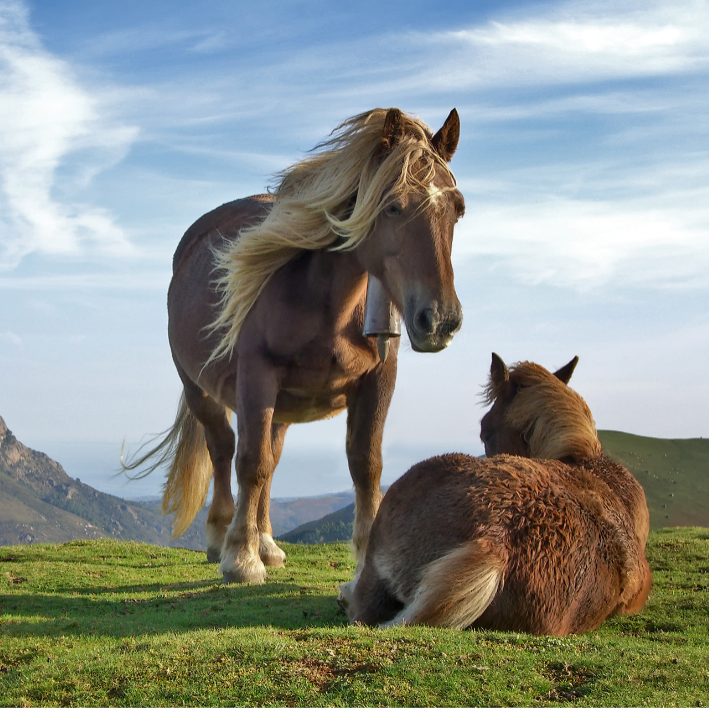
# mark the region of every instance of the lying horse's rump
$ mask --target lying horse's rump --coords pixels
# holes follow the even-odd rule
[[[350,620],[366,623],[418,623],[459,628],[476,627],[559,635],[584,632],[597,627],[609,616],[641,609],[649,591],[652,577],[644,553],[649,527],[649,517],[642,488],[627,470],[601,454],[568,463],[501,454],[484,460],[460,454],[437,457],[417,464],[388,489],[373,526],[361,575],[354,585],[342,589],[348,598]],[[496,424],[484,419],[483,427],[497,441],[530,438],[535,421],[527,420],[524,436],[508,424],[515,419],[515,399],[524,389],[539,386],[547,390],[547,409],[538,409],[537,424],[557,405],[562,412],[574,398],[582,419],[587,419],[584,400],[567,388],[565,382],[534,364],[536,380],[523,386],[515,376],[530,363],[524,363],[498,380]],[[585,426],[590,443],[592,426]]]

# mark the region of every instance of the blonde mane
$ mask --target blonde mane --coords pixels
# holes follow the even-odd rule
[[[530,362],[520,362],[509,368],[509,382],[518,386],[518,392],[505,413],[505,421],[516,430],[521,431],[530,448],[530,457],[561,460],[569,459],[578,462],[599,456],[602,452],[591,411],[581,396],[540,365]],[[499,393],[490,381],[483,395],[491,404]]]
[[[245,318],[273,274],[302,251],[329,248],[336,250],[353,249],[368,236],[378,215],[386,205],[412,190],[426,194],[437,168],[444,169],[454,185],[455,180],[446,163],[431,147],[431,130],[420,120],[402,113],[404,134],[384,155],[379,152],[387,110],[379,108],[350,118],[335,129],[330,139],[316,146],[315,153],[280,173],[273,206],[261,223],[241,230],[237,239],[215,252],[215,284],[221,295],[219,315],[209,328],[211,332],[222,330],[224,334],[207,363],[229,355],[235,346]]]

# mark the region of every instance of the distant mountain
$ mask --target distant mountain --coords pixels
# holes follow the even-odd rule
[[[344,492],[325,496],[301,498],[287,501],[272,500],[270,510],[274,536],[277,537],[308,521],[344,507],[353,500],[353,492]],[[191,534],[196,534],[197,530],[201,530],[205,539],[205,546],[199,549],[206,549],[206,525],[208,506],[207,504],[198,514],[186,533],[176,541],[176,546],[187,546],[178,542]],[[143,506],[156,513],[160,513],[162,504],[160,499],[140,501]],[[197,548],[190,546],[186,548]]]
[[[286,501],[272,500],[270,510],[274,536],[282,535],[307,522],[331,514],[353,503],[354,495],[353,490],[329,495],[302,498]]]
[[[645,437],[614,431],[598,431],[605,452],[628,468],[642,485],[645,492],[653,528],[673,526],[692,526],[709,527],[709,439],[662,439]],[[354,504],[341,510],[305,524],[279,537],[283,541],[295,543],[317,543],[335,541],[346,541],[351,538],[354,518]]]
[[[172,540],[170,525],[171,519],[137,502],[132,502],[100,492],[87,485],[69,477],[61,465],[43,453],[30,449],[17,440],[0,416],[0,545],[48,542],[52,543],[104,537],[143,541],[160,545],[205,549],[206,545],[198,533],[189,533],[178,540]]]
[[[314,544],[348,540],[352,537],[354,517],[354,502],[345,507],[318,519],[307,522],[288,532],[280,535],[278,539],[287,542],[295,543]]]
[[[43,453],[30,449],[17,440],[0,416],[0,546],[30,543],[53,543],[105,537],[148,542],[158,545],[205,550],[207,507],[201,510],[185,534],[173,541],[171,532],[172,517],[161,514],[161,500],[129,501],[103,493],[69,476],[60,464]],[[308,520],[318,518],[351,502],[354,496],[350,491],[326,496],[271,502],[271,517],[275,535],[284,533]]]
[[[18,441],[0,416],[0,545],[93,539],[107,536],[125,540],[144,541],[158,545],[206,550],[206,507],[201,510],[186,533],[175,541],[171,535],[172,516],[162,516],[160,500],[128,501],[98,491],[68,476],[61,465],[43,453],[28,448]],[[674,526],[709,526],[709,439],[661,439],[638,436],[614,431],[599,431],[599,436],[606,452],[629,468],[645,489],[653,527]],[[330,495],[282,501],[272,500],[271,518],[275,536],[286,542],[317,543],[351,539],[354,510],[352,491]]]

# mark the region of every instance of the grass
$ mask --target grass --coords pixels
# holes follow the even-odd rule
[[[535,637],[523,634],[414,628],[382,630],[349,626],[335,601],[337,586],[351,577],[353,565],[347,545],[283,545],[290,558],[285,569],[269,571],[269,582],[260,586],[223,586],[203,553],[111,540],[0,548],[0,706],[205,706],[220,705],[378,706],[564,705],[587,706],[706,706],[709,702],[709,530],[700,528],[653,531],[648,551],[656,580],[648,604],[639,615],[611,619],[594,633],[566,638]]]

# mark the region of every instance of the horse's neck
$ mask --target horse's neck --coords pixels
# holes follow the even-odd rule
[[[360,263],[354,251],[340,251],[318,250],[303,255],[307,260],[305,278],[305,285],[315,302],[320,301],[322,306],[340,313],[345,317],[353,312],[361,303],[366,293],[367,273]]]

